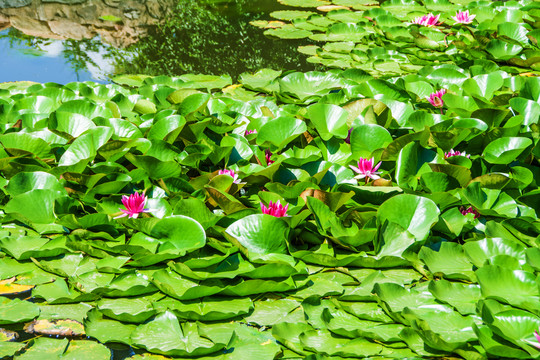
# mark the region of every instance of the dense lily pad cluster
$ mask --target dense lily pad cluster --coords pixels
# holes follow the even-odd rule
[[[378,76],[399,75],[416,72],[425,65],[462,63],[479,59],[489,59],[507,67],[508,72],[525,72],[540,69],[540,49],[538,43],[540,36],[540,3],[530,0],[512,1],[386,0],[314,0],[310,1],[280,0],[284,4],[306,8],[306,10],[289,10],[277,11],[271,14],[276,20],[269,21],[259,20],[251,23],[265,29],[265,34],[285,39],[299,39],[308,38],[315,41],[316,45],[300,46],[299,51],[308,55],[309,62],[337,68],[359,68]]]
[[[540,358],[535,332],[540,327],[539,158],[540,78],[511,75],[492,61],[477,60],[464,67],[449,64],[425,66],[415,74],[389,80],[377,79],[359,69],[287,74],[267,69],[241,76],[238,85],[225,76],[184,75],[176,78],[128,76],[115,78],[116,84],[72,83],[66,85],[18,83],[2,85],[0,92],[0,188],[0,295],[0,356],[30,357],[110,359],[109,346],[127,345],[137,353],[131,359],[195,358],[204,359],[333,359],[370,357],[376,359],[452,356],[468,359],[504,358],[519,359]],[[9,341],[24,333],[57,335],[61,338],[37,337],[27,342]],[[440,108],[429,103],[430,93],[445,88]]]

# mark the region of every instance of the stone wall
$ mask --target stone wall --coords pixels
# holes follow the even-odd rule
[[[136,42],[147,33],[149,27],[157,24],[173,10],[178,0],[0,0],[0,30],[13,27],[28,35],[50,39],[72,39],[77,40],[93,38],[100,34],[102,41],[116,47],[125,47]],[[104,20],[100,17],[113,17],[122,21]]]

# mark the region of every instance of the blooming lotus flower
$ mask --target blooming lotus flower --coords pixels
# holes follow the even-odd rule
[[[539,332],[535,330],[534,333],[535,336],[538,342],[538,344],[532,344],[539,349],[540,349],[540,336]],[[539,329],[540,331],[540,328]]]
[[[466,24],[469,24],[473,22],[473,19],[477,16],[475,15],[470,15],[468,10],[464,11],[459,11],[455,14],[457,15],[451,18],[457,23]]]
[[[470,154],[466,154],[466,152],[464,151],[462,152],[458,151],[454,151],[452,148],[450,151],[445,153],[445,159],[454,156],[463,156],[469,158],[470,158]]]
[[[464,207],[460,207],[460,212],[465,216],[470,213],[474,214],[474,219],[476,219],[480,217],[480,215],[478,211],[471,206],[469,206],[469,207],[465,209]]]
[[[233,183],[237,183],[236,184],[240,183],[241,180],[238,178],[238,174],[236,174],[234,170],[223,169],[225,170],[220,170],[218,171],[218,175],[227,175],[232,177],[233,179]]]
[[[412,24],[417,24],[423,26],[429,27],[433,27],[442,24],[438,22],[440,15],[440,14],[435,16],[431,13],[428,14],[421,17],[416,17],[412,22]]]
[[[258,133],[257,132],[256,130],[246,130],[244,135],[246,136],[254,133]]]
[[[375,180],[380,178],[379,173],[381,173],[376,171],[380,167],[381,163],[380,161],[375,167],[374,165],[374,158],[369,159],[360,158],[358,162],[358,167],[350,165],[350,168],[354,171],[360,175],[355,176],[356,179],[366,178],[366,184],[369,178]]]
[[[438,107],[442,108],[444,103],[442,99],[442,96],[446,93],[446,89],[442,89],[433,93],[427,98],[431,105],[435,106],[433,107]]]
[[[286,206],[281,205],[279,199],[278,201],[274,203],[270,200],[268,207],[264,206],[263,203],[260,204],[262,213],[270,215],[276,217],[283,217],[287,216],[286,212],[288,208],[289,204],[284,205]]]
[[[266,149],[265,152],[265,158],[267,165],[270,165],[274,163],[276,161],[272,160],[271,161],[272,152],[270,150]]]
[[[130,195],[129,197],[125,195],[122,198],[122,202],[126,209],[120,209],[123,213],[125,213],[115,218],[119,218],[127,216],[131,218],[137,218],[139,214],[145,212],[149,212],[149,209],[144,208],[146,203],[147,199],[144,192],[140,195],[137,191],[136,193]]]

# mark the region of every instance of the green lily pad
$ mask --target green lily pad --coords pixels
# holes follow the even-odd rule
[[[459,244],[448,242],[442,242],[439,251],[434,251],[428,247],[423,247],[418,254],[418,258],[424,262],[432,273],[437,276],[441,275],[448,279],[474,281],[475,277],[472,264]]]
[[[11,300],[4,297],[0,297],[0,304],[2,305],[0,308],[0,324],[13,324],[23,322],[34,319],[39,315],[40,311],[39,307],[35,304],[24,300],[16,299]]]
[[[110,318],[125,322],[136,323],[141,323],[143,322],[155,314],[152,304],[149,300],[143,297],[138,298],[120,299],[102,299],[97,303],[97,307],[102,313]]]
[[[233,244],[238,245],[246,254],[250,258],[258,255],[279,254],[286,254],[286,243],[289,231],[289,228],[283,220],[270,215],[262,214],[256,214],[250,215],[231,224],[226,230],[226,234]]]
[[[538,311],[538,305],[540,297],[540,293],[533,274],[522,270],[513,270],[508,268],[495,265],[486,265],[476,271],[476,275],[482,291],[482,296],[486,298],[491,298],[506,303],[534,311]]]
[[[407,194],[398,195],[384,202],[380,207],[377,214],[378,220],[382,225],[385,221],[394,222],[415,236],[418,240],[422,240],[426,238],[432,225],[437,222],[438,218],[439,210],[434,202],[426,198],[416,196]]]
[[[136,329],[136,325],[123,323],[115,320],[103,319],[103,315],[95,310],[88,313],[88,315],[84,322],[85,331],[87,335],[94,338],[103,343],[120,343],[128,345],[131,345],[131,334]]]
[[[42,359],[45,357],[51,359],[60,359],[65,351],[69,343],[67,339],[55,339],[49,338],[42,337],[31,340],[29,348],[25,352],[20,355],[16,356],[16,359],[25,360],[33,360]]]
[[[210,354],[224,348],[231,338],[227,339],[223,342],[214,342],[201,336],[196,324],[187,322],[179,323],[178,319],[172,313],[167,311],[159,315],[148,323],[138,326],[133,332],[131,336],[134,345],[140,346],[145,348],[152,352],[166,355],[179,356],[198,356]]]
[[[220,298],[213,296],[191,301],[181,301],[168,297],[153,304],[153,306],[158,312],[162,312],[168,310],[174,313],[178,318],[195,321],[211,321],[224,320],[248,314],[253,308],[253,302],[248,298],[237,298],[239,299]]]
[[[105,360],[110,359],[111,355],[111,351],[105,346],[101,344],[91,341],[83,340],[71,340],[67,349],[61,358],[63,359],[76,360],[81,359],[90,358],[98,360]]]

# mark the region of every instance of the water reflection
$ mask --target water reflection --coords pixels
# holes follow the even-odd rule
[[[274,0],[184,0],[180,2],[168,0],[127,1],[111,0],[58,0],[54,3],[35,0],[3,0],[0,4],[12,6],[0,8],[0,34],[0,49],[4,55],[0,69],[0,81],[30,80],[42,82],[51,81],[63,83],[74,81],[95,80],[106,81],[112,75],[120,73],[177,75],[187,72],[214,74],[227,73],[234,77],[245,71],[254,71],[263,67],[278,69],[307,71],[313,68],[296,50],[297,46],[306,42],[285,41],[266,37],[261,30],[250,25],[249,21],[268,18],[271,11],[284,8]],[[28,3],[20,8],[13,6]]]
[[[0,31],[0,50],[2,57],[0,71],[0,81],[20,81],[25,80],[41,82],[54,82],[65,83],[73,81],[82,81],[91,80],[101,82],[106,82],[110,73],[114,73],[114,60],[109,55],[111,46],[104,44],[98,40],[53,40],[37,38],[26,36],[15,29]]]

